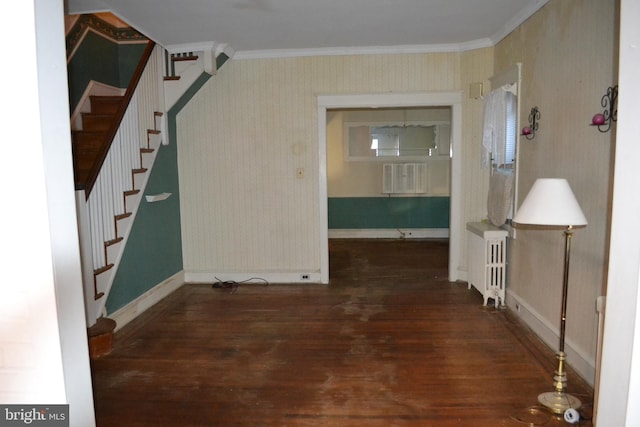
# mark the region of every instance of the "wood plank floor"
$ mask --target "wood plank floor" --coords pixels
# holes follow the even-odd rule
[[[567,425],[537,406],[537,394],[551,390],[555,356],[505,309],[483,308],[481,295],[464,284],[447,282],[447,241],[438,240],[330,240],[330,285],[240,285],[235,291],[203,285],[185,285],[116,333],[114,352],[92,362],[96,416],[98,427],[175,426],[465,426],[473,427]],[[590,418],[593,390],[569,371],[569,391],[584,401],[583,417]],[[591,426],[589,419],[578,425]]]

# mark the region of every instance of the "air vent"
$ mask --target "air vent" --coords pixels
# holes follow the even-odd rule
[[[388,164],[383,164],[383,193],[388,194],[406,194],[427,193],[427,163],[390,163]]]

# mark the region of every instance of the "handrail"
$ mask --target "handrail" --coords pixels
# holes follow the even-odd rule
[[[117,133],[125,113],[139,82],[143,72],[152,53],[156,43],[150,40],[142,55],[138,65],[131,79],[123,98],[123,101],[119,108],[111,125],[105,136],[105,143],[102,145],[101,150],[89,174],[87,181],[81,185],[76,190],[85,190],[85,198],[88,198],[94,186],[114,138]]]

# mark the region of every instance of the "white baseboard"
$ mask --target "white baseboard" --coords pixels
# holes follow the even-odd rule
[[[524,323],[528,325],[539,338],[553,350],[557,352],[559,341],[559,331],[557,327],[545,319],[519,296],[515,293],[507,288],[506,304]],[[595,379],[595,359],[569,339],[565,339],[565,352],[567,355],[567,363],[589,384],[593,387]]]
[[[187,271],[185,274],[185,283],[213,283],[219,281],[231,281],[249,283],[281,283],[291,284],[292,283],[298,283],[321,284],[321,277],[319,272],[307,272],[303,271],[297,272],[247,272],[213,271]]]
[[[456,281],[468,282],[468,273],[466,270],[462,270],[458,269],[457,272]]]
[[[108,317],[116,321],[116,331],[120,329],[148,309],[174,291],[180,287],[185,283],[183,270],[152,288],[123,307],[108,315]]]
[[[328,229],[328,238],[403,238],[407,239],[420,238],[449,238],[449,228],[444,228],[442,229]]]

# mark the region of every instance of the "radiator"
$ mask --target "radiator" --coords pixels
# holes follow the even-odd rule
[[[468,264],[468,288],[474,287],[482,294],[484,301],[483,305],[487,305],[489,299],[493,299],[496,308],[505,304],[506,280],[506,240],[508,235],[507,231],[487,223],[475,222],[467,224]]]

